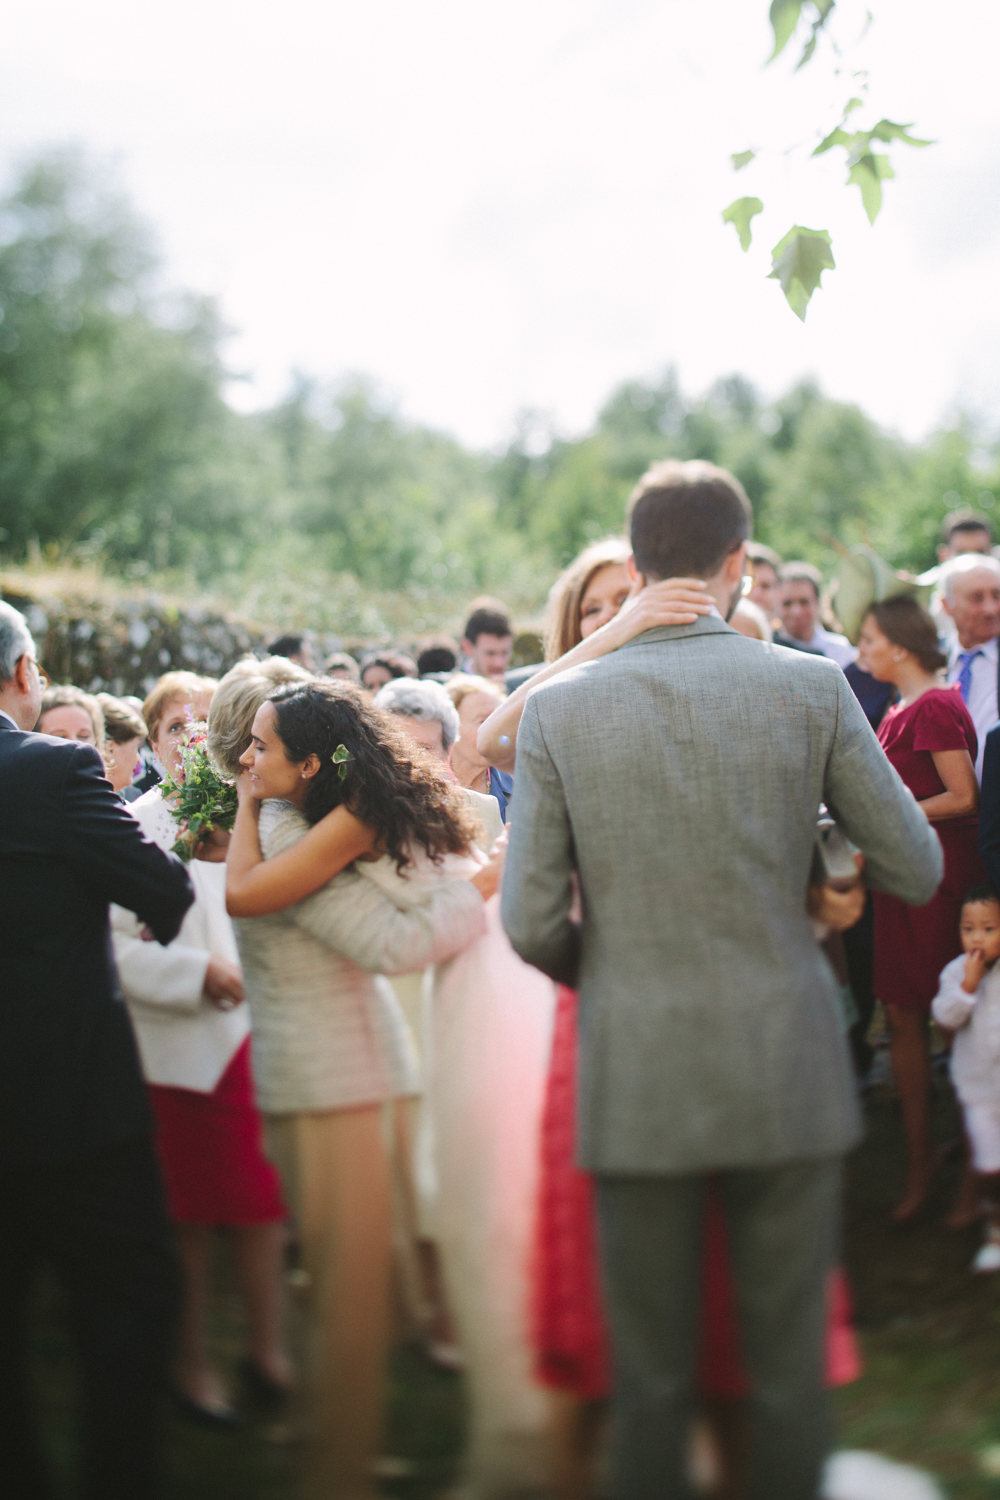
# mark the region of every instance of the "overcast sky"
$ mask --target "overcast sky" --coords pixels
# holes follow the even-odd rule
[[[237,334],[227,354],[249,378],[232,392],[242,408],[276,400],[295,367],[326,378],[357,370],[372,374],[408,413],[483,446],[503,440],[519,407],[542,408],[565,433],[583,430],[614,383],[676,364],[689,391],[738,370],[775,395],[804,373],[913,437],[962,406],[994,425],[1000,321],[1000,94],[996,82],[1000,11],[994,0],[870,0],[876,23],[846,64],[870,69],[872,107],[854,118],[910,120],[939,143],[924,152],[896,146],[882,217],[871,230],[837,151],[813,166],[784,150],[831,127],[854,85],[824,58],[793,78],[789,59],[762,69],[770,45],[766,0],[527,0],[364,0],[173,0],[169,7],[110,0],[7,0],[0,68],[0,169],[43,147],[73,142],[116,162],[119,179],[157,230],[170,281],[215,294]],[[830,229],[838,267],[800,325],[768,274],[771,248],[793,222]],[[745,192],[765,200],[753,247],[744,257],[720,209]],[[859,31],[864,9],[841,0],[839,34],[847,42]],[[766,154],[735,176],[728,155],[752,145]]]

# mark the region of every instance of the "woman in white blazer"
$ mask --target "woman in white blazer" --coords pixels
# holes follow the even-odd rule
[[[225,908],[225,868],[221,851],[203,851],[211,857],[192,861],[189,868],[197,896],[174,942],[166,947],[143,941],[136,918],[121,908],[112,908],[112,933],[122,988],[132,1016],[157,1126],[157,1144],[185,1275],[185,1296],[174,1377],[176,1395],[187,1415],[214,1425],[233,1423],[237,1416],[206,1348],[206,1318],[214,1228],[227,1227],[245,1306],[249,1340],[245,1373],[255,1395],[278,1398],[291,1379],[283,1342],[282,1269],[286,1211],[276,1170],[263,1154],[261,1120],[254,1101],[250,1053],[250,1024],[235,936]],[[143,705],[150,742],[160,762],[173,774],[178,772],[181,731],[190,713],[204,716],[212,684],[186,673],[170,673],[157,686]],[[179,835],[178,823],[158,787],[128,805],[149,839],[168,851]]]

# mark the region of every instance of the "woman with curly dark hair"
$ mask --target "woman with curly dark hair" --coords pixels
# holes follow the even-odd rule
[[[355,1500],[375,1493],[372,1467],[378,1451],[389,1317],[390,1177],[381,1119],[383,1105],[401,1093],[400,1072],[405,1066],[379,1020],[379,975],[406,972],[451,958],[485,931],[484,899],[496,877],[469,863],[480,890],[461,871],[441,871],[417,903],[399,904],[355,868],[317,874],[310,827],[350,800],[352,824],[371,819],[369,843],[386,852],[371,867],[388,865],[391,879],[413,859],[441,860],[462,855],[474,828],[454,794],[406,750],[393,725],[347,684],[305,680],[260,693],[239,784],[241,808],[233,843],[237,869],[245,845],[260,871],[298,860],[310,870],[312,895],[263,914],[232,898],[254,1037],[254,1073],[269,1147],[296,1218],[308,1284],[310,1342],[303,1383],[308,1447],[305,1492],[316,1500]],[[217,742],[239,743],[239,725],[212,722]]]
[[[425,1120],[435,1187],[425,1202],[425,1230],[439,1247],[446,1293],[465,1360],[471,1412],[467,1466],[470,1488],[489,1493],[544,1487],[543,1399],[532,1375],[527,1322],[527,1274],[537,1174],[537,1136],[554,998],[552,983],[518,959],[502,931],[496,902],[488,903],[485,932],[435,970],[426,1040]],[[279,914],[240,924],[241,928],[282,919],[289,899],[304,909],[346,880],[377,890],[412,915],[464,874],[486,896],[496,888],[500,859],[484,866],[474,841],[477,831],[460,788],[444,779],[432,757],[401,735],[391,718],[343,684],[308,685],[272,692],[254,720],[252,744],[241,760],[248,774],[230,855],[230,911]],[[292,800],[312,826],[290,850],[274,839],[271,822],[283,802],[261,801],[262,862],[247,798]]]

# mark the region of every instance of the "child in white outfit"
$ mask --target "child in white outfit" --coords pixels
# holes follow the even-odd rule
[[[962,1106],[975,1169],[982,1185],[987,1229],[986,1238],[973,1263],[973,1271],[986,1272],[1000,1271],[1000,1029],[1000,899],[991,886],[982,883],[969,890],[961,910],[960,931],[964,953],[944,967],[931,1010],[939,1025],[956,1033],[950,1062],[953,1081]]]

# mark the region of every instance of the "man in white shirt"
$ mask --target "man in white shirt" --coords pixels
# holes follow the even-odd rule
[[[958,684],[974,723],[979,743],[976,771],[981,781],[986,734],[1000,719],[998,692],[1000,617],[1000,562],[991,557],[970,553],[950,559],[942,568],[943,610],[955,626],[955,636],[951,646],[947,682]]]
[[[822,576],[816,568],[806,562],[790,562],[781,569],[781,615],[783,632],[789,639],[789,644],[822,654],[833,660],[843,669],[855,660],[857,652],[844,635],[828,631],[820,625],[820,598],[822,587]]]

